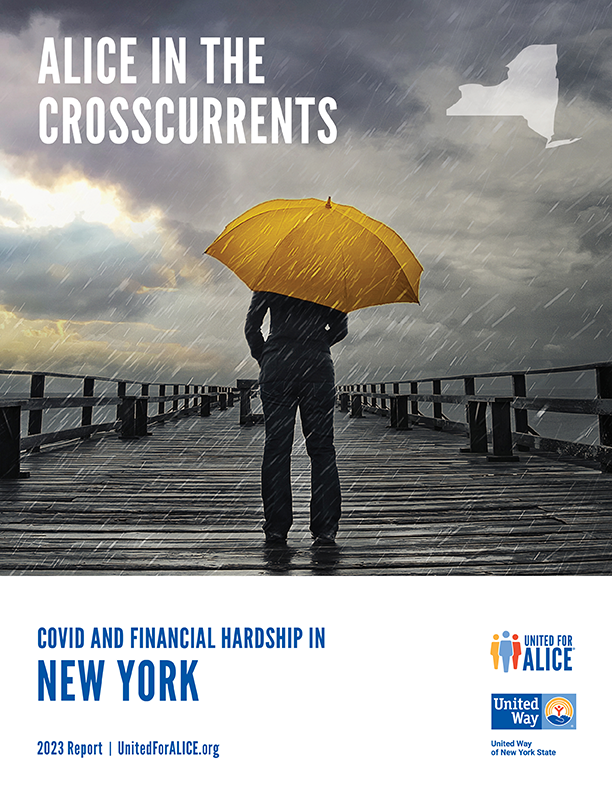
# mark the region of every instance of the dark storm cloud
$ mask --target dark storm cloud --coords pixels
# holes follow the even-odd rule
[[[425,167],[436,168],[451,166],[459,160],[468,161],[475,158],[475,153],[472,147],[468,145],[463,145],[451,140],[444,139],[433,141],[420,141],[419,150],[415,151],[413,155],[414,164],[416,168]]]
[[[103,29],[108,32],[120,28],[132,27],[136,30],[140,30],[152,24],[158,25],[161,20],[174,16],[183,7],[191,4],[177,0],[171,4],[152,0],[130,0],[126,3],[119,0],[107,0],[101,4],[90,0],[45,0],[41,3],[37,0],[3,0],[0,19],[0,27],[11,32],[18,32],[27,27],[34,15],[42,13],[60,19],[64,30],[68,32]]]
[[[449,257],[437,258],[433,258],[429,256],[421,256],[421,262],[424,267],[423,281],[429,291],[443,292],[445,294],[460,292],[464,292],[471,284],[472,280],[469,275],[456,268],[456,264]]]
[[[604,257],[609,267],[612,250],[612,208],[610,204],[609,196],[606,196],[606,203],[596,204],[588,207],[578,215],[578,229],[580,244],[580,250],[587,250],[597,257]]]
[[[189,269],[185,274],[181,269],[179,261],[177,268],[177,283],[181,284],[184,280],[191,280],[206,284],[234,283],[237,277],[218,260],[203,253],[216,237],[218,232],[208,230],[202,231],[196,228],[192,224],[169,219],[163,219],[162,224],[163,228],[171,233],[175,239],[177,244],[183,250],[183,255],[191,257],[197,261],[196,271]]]
[[[39,232],[31,231],[27,236],[11,229],[0,229],[0,304],[29,318],[71,318],[124,320],[140,317],[149,310],[156,294],[146,290],[167,287],[167,279],[161,273],[155,258],[149,254],[145,256],[130,244],[116,238],[108,228],[77,221],[63,228]]]
[[[100,3],[89,0],[3,0],[0,27],[16,32],[26,27],[34,14],[43,13],[58,17],[66,30],[127,30],[130,26],[135,32],[153,27],[169,27],[180,26],[188,20],[200,24],[212,24],[224,20],[226,24],[255,25],[259,22],[277,22],[284,24],[318,23],[336,26],[348,17],[355,24],[379,24],[410,16],[414,11],[422,8],[424,3],[413,0],[385,0],[374,3],[369,0],[354,0],[332,3],[325,0],[251,0],[247,3],[242,0],[175,0],[171,3],[152,0],[110,0]]]
[[[341,129],[349,125],[365,131],[388,132],[394,133],[403,125],[426,120],[427,105],[407,91],[390,65],[384,68],[366,52],[357,50],[352,43],[325,35],[321,37],[304,37],[297,44],[284,37],[272,43],[273,54],[267,72],[270,76],[266,81],[268,90],[281,95],[332,96],[338,103],[336,122]],[[284,64],[282,68],[275,68],[276,61]]]
[[[74,319],[102,319],[120,321],[141,318],[151,307],[155,296],[151,294],[138,294],[129,288],[129,282],[124,288],[117,278],[103,274],[94,273],[89,277],[80,269],[72,272],[60,280],[45,271],[16,274],[14,278],[5,277],[0,297],[4,306],[27,318],[55,319],[59,316]]]
[[[478,82],[484,85],[496,85],[508,78],[507,65],[525,47],[536,44],[557,44],[558,63],[557,72],[560,82],[560,95],[568,101],[577,95],[610,106],[610,69],[612,41],[608,32],[610,6],[608,0],[555,3],[527,0],[513,3],[498,1],[492,3],[477,1],[457,4],[441,4],[434,13],[437,19],[434,51],[436,60],[453,66],[466,82]]]
[[[557,68],[557,73],[560,83],[560,95],[569,102],[577,96],[592,101],[608,111],[612,105],[612,33],[599,33],[583,40],[566,44],[561,50]]]
[[[217,235],[214,231],[208,230],[199,230],[189,223],[166,219],[163,222],[164,227],[175,234],[178,242],[183,249],[186,255],[191,255],[197,258],[201,258],[205,250],[211,243]]]
[[[572,228],[576,236],[578,252],[588,251],[594,261],[603,261],[609,266],[612,249],[612,194],[602,189],[588,192],[583,195],[573,199],[564,198],[555,200],[552,196],[534,205],[535,220],[540,222],[545,221],[563,228]],[[612,181],[607,182],[612,187]]]

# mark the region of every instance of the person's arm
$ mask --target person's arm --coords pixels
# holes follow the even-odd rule
[[[252,355],[259,363],[263,352],[264,340],[261,329],[268,307],[267,295],[263,292],[254,292],[247,315],[245,325],[245,335]]]
[[[335,311],[334,316],[328,321],[327,340],[330,346],[340,341],[346,337],[348,333],[348,318],[346,314],[339,311]]]

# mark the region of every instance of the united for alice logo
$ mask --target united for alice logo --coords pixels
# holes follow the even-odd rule
[[[574,647],[572,635],[564,634],[559,635],[545,634],[526,634],[521,639],[518,633],[511,633],[507,630],[500,633],[493,634],[490,650],[494,669],[507,673],[512,670],[533,671],[573,671],[572,664]]]

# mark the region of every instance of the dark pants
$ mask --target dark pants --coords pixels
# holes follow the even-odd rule
[[[341,511],[341,495],[333,439],[333,422],[335,402],[335,390],[333,368],[330,353],[289,351],[265,352],[262,365],[261,388],[266,434],[262,472],[262,492],[265,520],[264,529],[267,535],[286,536],[293,522],[290,468],[296,413],[299,406],[302,427],[311,464],[310,530],[313,536],[333,537],[336,533]]]

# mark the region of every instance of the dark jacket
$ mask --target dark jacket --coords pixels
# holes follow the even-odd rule
[[[261,364],[263,352],[277,352],[287,349],[329,353],[330,346],[345,338],[348,332],[347,315],[340,311],[311,302],[270,292],[254,292],[252,300],[246,317],[245,334],[252,356]],[[261,330],[266,313],[270,309],[270,331],[265,342]]]

